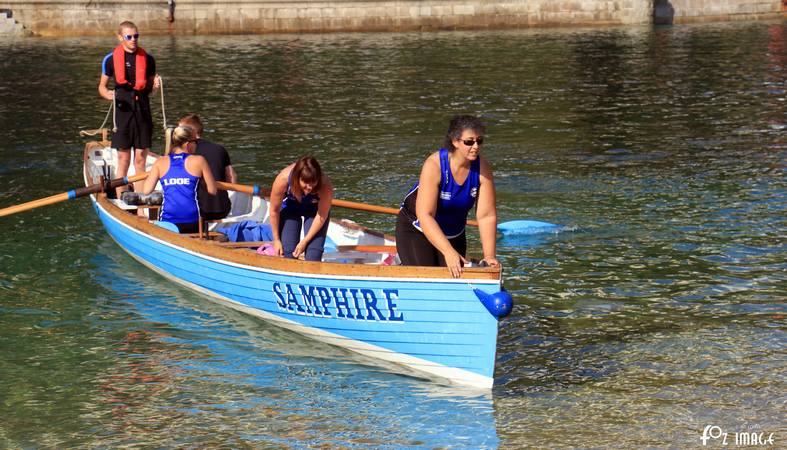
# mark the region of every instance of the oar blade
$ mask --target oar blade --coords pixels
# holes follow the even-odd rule
[[[500,223],[497,228],[503,235],[516,234],[522,235],[525,234],[530,234],[551,233],[559,231],[563,226],[540,221],[521,219],[523,220],[516,220]]]

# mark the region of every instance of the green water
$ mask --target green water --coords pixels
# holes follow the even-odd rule
[[[269,185],[277,171],[303,153],[315,154],[332,178],[337,198],[394,207],[417,176],[422,160],[439,145],[449,118],[456,113],[480,114],[489,124],[483,153],[494,164],[500,220],[527,218],[567,225],[571,232],[499,240],[498,251],[516,307],[500,325],[495,388],[487,395],[461,392],[397,374],[222,307],[169,283],[133,261],[106,235],[85,199],[0,218],[0,448],[354,448],[699,447],[706,426],[718,426],[733,439],[735,431],[774,433],[775,447],[785,446],[787,235],[787,25],[784,21],[672,27],[405,34],[161,37],[142,36],[141,45],[157,58],[169,126],[187,111],[205,116],[208,138],[226,144],[242,182]],[[0,208],[79,187],[84,143],[77,130],[99,126],[108,106],[97,95],[100,61],[115,43],[108,39],[29,39],[0,41]],[[393,217],[338,209],[333,214],[393,233]],[[161,99],[154,98],[155,150],[163,148]],[[471,253],[479,251],[476,235],[471,237]]]

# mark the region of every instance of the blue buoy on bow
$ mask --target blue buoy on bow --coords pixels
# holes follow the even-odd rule
[[[505,289],[493,294],[489,294],[477,288],[473,288],[473,291],[482,303],[493,316],[499,319],[505,317],[510,314],[513,306],[513,301],[512,297]]]

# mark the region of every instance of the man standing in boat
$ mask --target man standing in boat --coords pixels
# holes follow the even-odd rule
[[[123,177],[127,175],[131,159],[131,148],[135,148],[134,165],[137,174],[144,172],[146,160],[151,143],[153,125],[150,107],[149,93],[160,86],[160,80],[156,73],[155,59],[144,51],[138,44],[140,34],[136,25],[128,20],[119,24],[117,38],[119,43],[115,49],[103,58],[102,65],[102,72],[98,88],[99,93],[103,98],[114,102],[114,115],[116,128],[113,132],[111,146],[118,150],[118,161],[116,177]],[[141,191],[143,181],[135,183],[135,191]],[[114,89],[108,89],[108,80],[114,78]],[[127,187],[118,187],[118,196]]]
[[[223,146],[209,141],[202,138],[204,127],[200,117],[195,114],[187,114],[180,119],[178,125],[191,127],[195,132],[197,140],[196,154],[204,157],[207,161],[215,180],[223,182],[236,183],[236,174],[227,151]],[[216,195],[211,195],[207,192],[204,181],[200,181],[198,193],[200,216],[207,220],[219,220],[227,217],[231,209],[231,203],[226,190],[219,190]]]

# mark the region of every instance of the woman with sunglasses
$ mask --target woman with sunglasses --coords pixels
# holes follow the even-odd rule
[[[204,157],[193,154],[196,148],[196,134],[191,127],[179,126],[172,131],[170,153],[157,159],[144,183],[143,193],[147,195],[153,191],[158,181],[161,180],[164,200],[162,206],[160,220],[172,223],[176,225],[180,233],[198,233],[200,216],[197,198],[197,189],[201,178],[204,182],[207,192],[212,195],[217,194],[217,187],[210,168]]]
[[[496,256],[496,231],[497,223],[495,190],[491,166],[480,154],[486,127],[477,117],[464,115],[454,117],[450,122],[444,141],[444,147],[429,156],[423,164],[419,180],[408,193],[402,202],[396,225],[396,244],[398,253],[403,265],[427,266],[447,266],[453,277],[461,276],[466,259],[466,238],[465,227],[469,211],[475,205],[483,253],[483,261],[492,266],[500,266]]]
[[[329,221],[329,216],[333,193],[333,189],[329,178],[323,173],[317,160],[311,156],[303,156],[294,163],[283,169],[277,176],[272,185],[270,199],[270,222],[274,238],[273,245],[276,255],[291,258],[298,258],[303,254],[306,261],[318,261],[322,259]],[[304,231],[303,239],[301,239],[301,230],[302,226]]]

